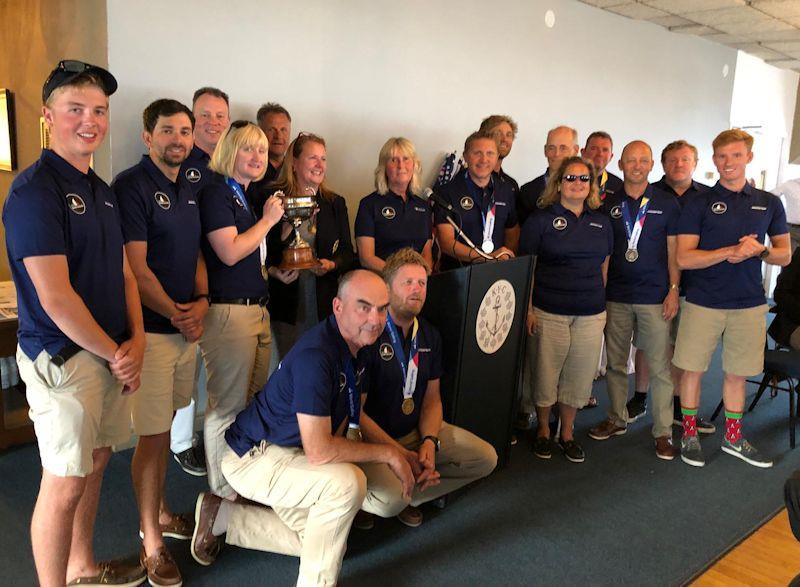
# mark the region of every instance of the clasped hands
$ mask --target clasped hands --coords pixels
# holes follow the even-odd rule
[[[730,263],[734,264],[742,262],[750,258],[760,255],[767,247],[757,240],[757,234],[751,234],[743,236],[739,240],[739,244],[732,247],[732,253],[725,259]]]

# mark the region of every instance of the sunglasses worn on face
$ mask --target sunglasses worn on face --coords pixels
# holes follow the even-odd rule
[[[569,174],[571,175],[566,175],[562,177],[562,180],[571,183],[576,182],[574,181],[579,180],[582,182],[587,183],[591,180],[590,175],[586,174],[582,175],[575,175]]]

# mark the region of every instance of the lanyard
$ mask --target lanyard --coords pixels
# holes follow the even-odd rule
[[[348,358],[344,366],[344,370],[348,392],[348,405],[349,413],[348,430],[352,429],[360,435],[360,412],[361,404],[359,394],[357,389],[354,368],[352,359]]]
[[[244,193],[239,183],[230,177],[225,177],[225,183],[233,190],[235,200],[247,211],[253,216]],[[265,265],[267,250],[266,237],[259,242],[259,252],[260,264],[263,269]]]
[[[626,232],[628,239],[628,250],[637,250],[638,244],[646,219],[646,214],[650,201],[649,197],[643,195],[635,222],[631,218],[627,200],[623,200],[621,206]]]
[[[390,314],[387,313],[387,330],[388,330],[395,357],[400,365],[404,380],[403,395],[404,399],[409,399],[413,396],[416,386],[418,371],[419,360],[418,343],[418,321],[415,317],[412,328],[412,340],[408,360],[406,360],[398,330],[392,319]]]

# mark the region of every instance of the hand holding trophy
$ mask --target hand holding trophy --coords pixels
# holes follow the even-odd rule
[[[286,195],[281,191],[275,192],[275,196],[279,197],[283,200],[284,208],[283,218],[292,224],[294,232],[294,239],[282,253],[282,262],[278,269],[285,270],[314,269],[320,266],[309,243],[302,238],[299,232],[299,228],[302,222],[310,219],[317,208],[317,197],[312,188],[306,188],[305,194],[292,197]]]

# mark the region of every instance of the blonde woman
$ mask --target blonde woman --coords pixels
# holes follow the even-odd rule
[[[209,485],[212,491],[221,497],[232,497],[233,491],[226,483],[218,465],[226,446],[223,434],[247,402],[266,382],[271,342],[269,316],[267,311],[268,289],[264,267],[266,256],[266,234],[283,216],[283,204],[279,198],[270,198],[265,202],[258,218],[244,196],[249,184],[265,175],[268,141],[262,130],[254,124],[246,121],[236,121],[222,134],[208,166],[216,174],[210,184],[203,188],[198,197],[203,233],[202,248],[207,267],[210,305],[200,346],[207,372],[208,406],[205,415],[204,433]]]

